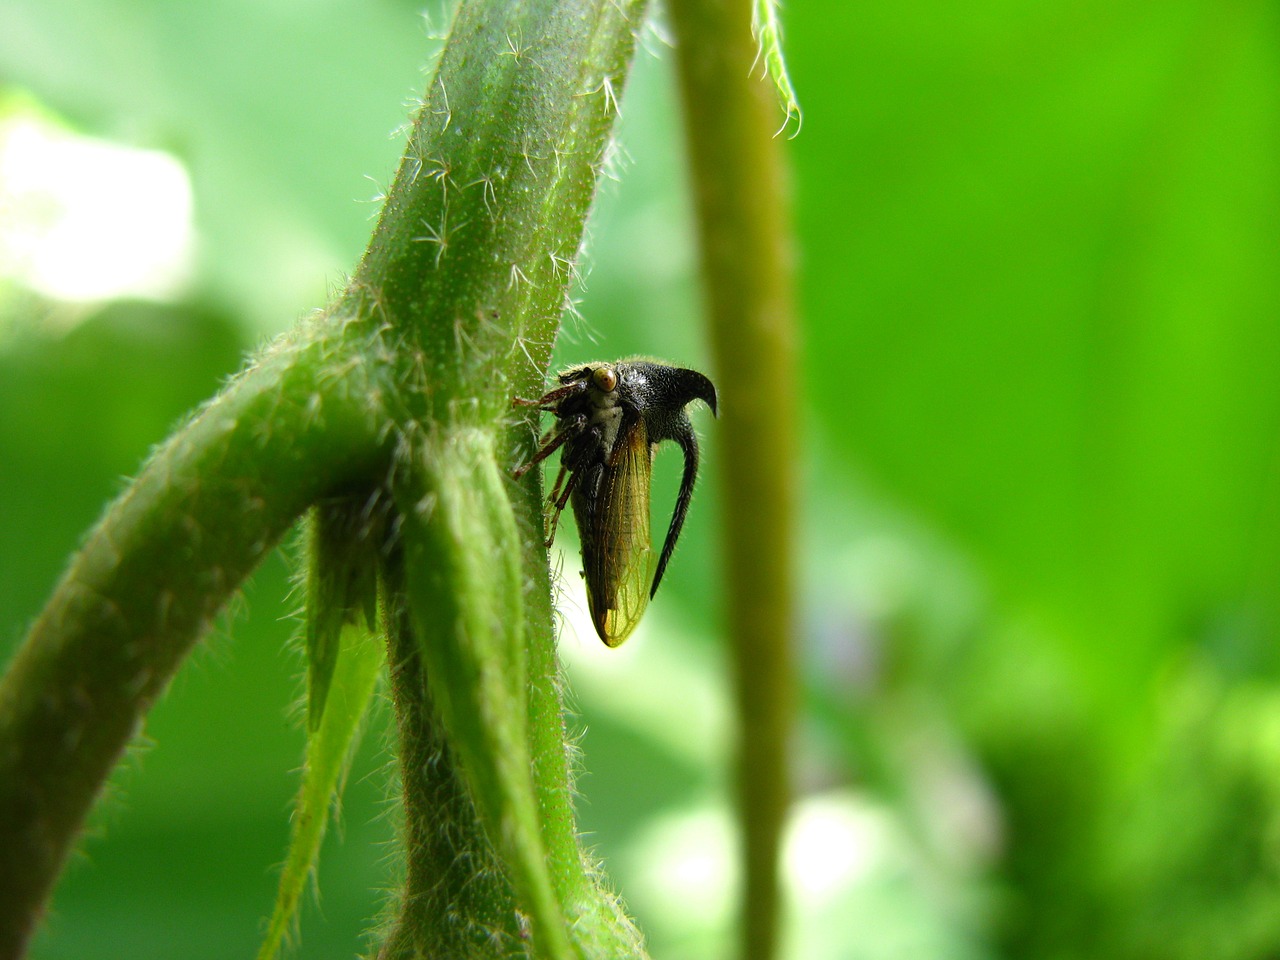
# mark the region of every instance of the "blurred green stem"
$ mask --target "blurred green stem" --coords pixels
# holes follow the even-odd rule
[[[745,887],[743,900],[742,957],[767,960],[776,954],[779,923],[778,848],[789,796],[787,761],[794,697],[793,647],[797,404],[791,238],[782,144],[775,137],[780,117],[776,89],[757,68],[760,51],[752,35],[751,0],[668,0],[676,35],[687,137],[697,204],[701,251],[722,409],[717,431],[721,444],[728,616],[734,659],[740,746],[737,796],[744,839]]]

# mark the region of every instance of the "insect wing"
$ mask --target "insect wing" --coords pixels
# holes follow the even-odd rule
[[[600,472],[597,486],[586,476],[572,498],[582,542],[583,565],[591,617],[601,639],[612,648],[622,643],[636,627],[647,605],[654,561],[649,532],[651,463],[647,433],[643,421],[638,421],[617,440],[612,464],[594,468]]]

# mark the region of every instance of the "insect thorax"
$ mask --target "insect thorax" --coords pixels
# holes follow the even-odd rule
[[[618,391],[607,393],[593,389],[590,396],[591,406],[588,415],[588,429],[598,437],[603,461],[608,462],[612,456],[618,437],[623,417],[623,412]]]

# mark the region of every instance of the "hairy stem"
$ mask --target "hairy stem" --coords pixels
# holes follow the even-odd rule
[[[678,43],[678,63],[700,232],[700,244],[723,413],[717,427],[721,444],[728,610],[734,660],[740,746],[737,796],[744,839],[745,881],[741,955],[750,960],[768,960],[776,954],[780,895],[776,857],[789,796],[787,759],[794,701],[793,643],[796,426],[795,320],[787,195],[780,144],[775,138],[780,116],[774,86],[753,69],[758,57],[748,0],[668,0]]]
[[[645,6],[644,0],[464,0],[374,234],[350,286],[330,315],[282,341],[164,446],[91,535],[0,687],[0,956],[20,953],[93,799],[141,718],[216,611],[294,520],[318,499],[353,492],[395,495],[388,536],[399,567],[385,561],[394,690],[403,741],[410,870],[387,957],[485,950],[552,957],[644,955],[637,936],[582,855],[572,812],[536,476],[515,485],[508,473],[535,437],[531,416],[513,417],[509,401],[541,386]],[[314,635],[313,724],[318,722],[333,659],[331,624]]]
[[[542,385],[595,186],[602,169],[645,3],[641,0],[475,0],[462,4],[353,290],[404,341],[400,353],[411,360],[396,416],[403,450],[396,478],[412,625],[422,656],[427,706],[402,704],[402,710],[439,721],[490,843],[498,850],[538,955],[629,956],[641,953],[638,937],[584,862],[572,812],[549,604],[548,572],[536,478],[517,486],[505,478],[536,436],[529,418],[512,416],[511,397],[536,395]],[[430,892],[413,888],[429,871],[411,871],[398,929],[429,928]]]
[[[0,684],[0,956],[19,956],[94,798],[144,716],[217,610],[315,497],[387,459],[376,442],[373,376],[367,365],[336,353],[324,335],[339,323],[325,319],[279,345],[178,432],[150,460],[130,489],[112,505],[73,561]]]
[[[380,956],[386,958],[425,956],[467,958],[499,957],[518,953],[522,931],[517,901],[494,847],[488,842],[455,757],[437,721],[406,594],[403,556],[396,549],[384,564],[384,619],[400,749],[400,763],[405,812],[406,879],[403,902]]]

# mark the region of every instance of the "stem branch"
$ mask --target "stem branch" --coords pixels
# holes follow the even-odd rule
[[[326,319],[278,345],[159,449],[130,488],[111,506],[71,564],[0,683],[0,881],[0,957],[20,955],[95,797],[149,708],[220,607],[313,499],[355,475],[372,473],[386,458],[377,441],[371,370],[336,358],[326,336],[334,322]]]

